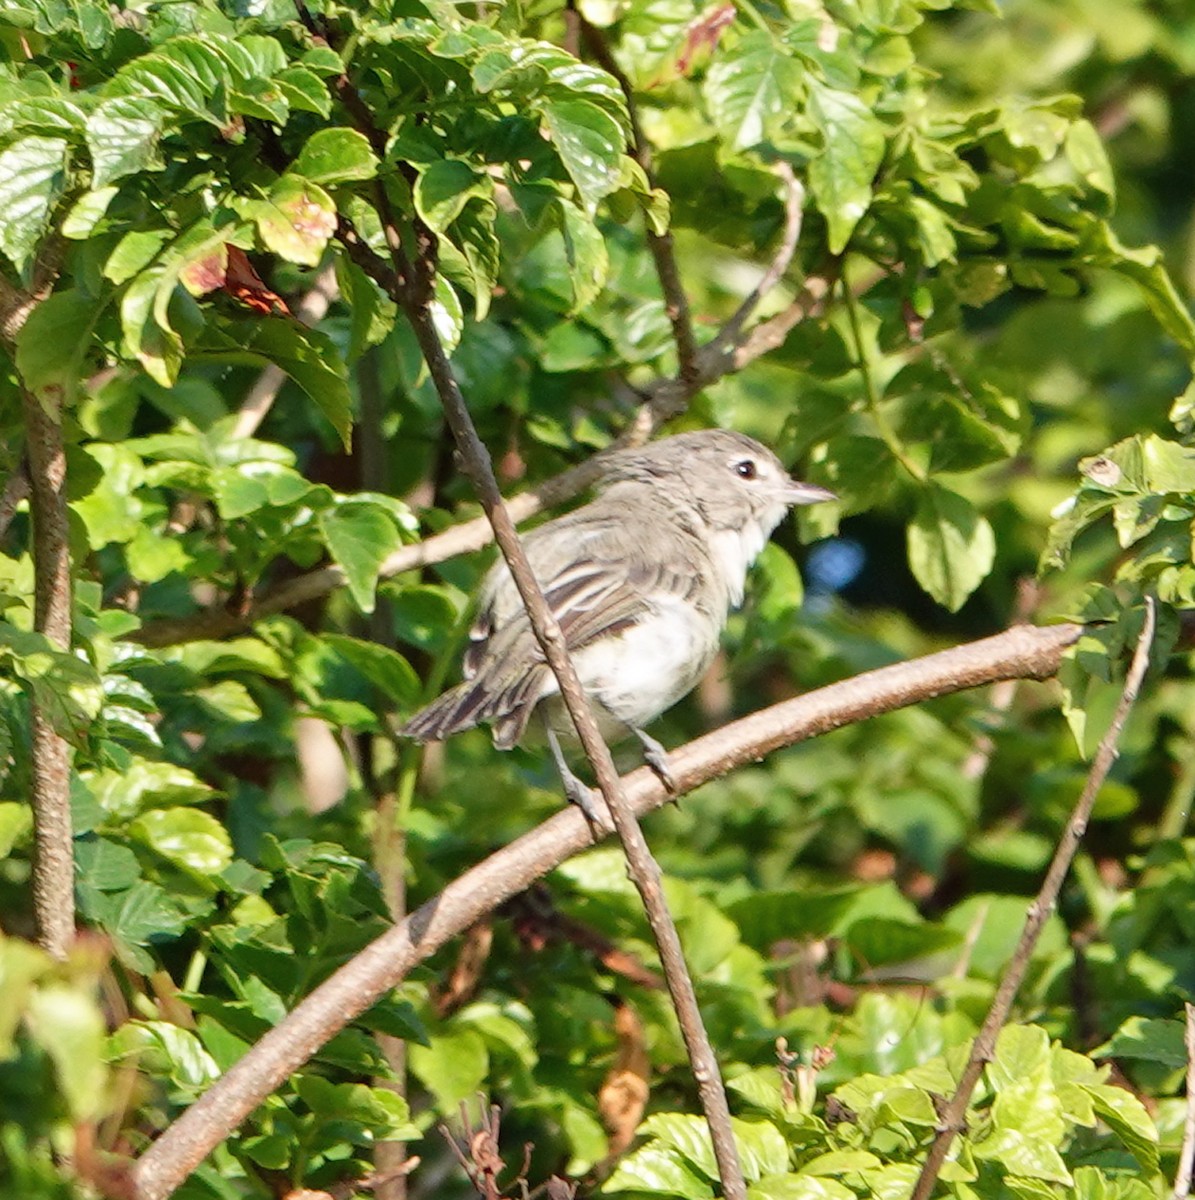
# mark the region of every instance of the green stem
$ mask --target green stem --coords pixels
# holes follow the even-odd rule
[[[856,361],[863,385],[868,410],[877,431],[893,456],[913,479],[919,483],[926,483],[927,475],[925,470],[910,457],[882,410],[880,400],[862,332],[857,300],[849,284],[843,279],[842,290],[855,347]]]

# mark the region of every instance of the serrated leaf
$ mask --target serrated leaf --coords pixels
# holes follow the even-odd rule
[[[808,176],[812,194],[828,225],[830,252],[837,254],[844,250],[856,226],[871,203],[874,178],[884,157],[886,142],[883,125],[868,106],[854,94],[814,84],[811,88],[809,114],[822,136],[823,148],[810,165]]]
[[[210,337],[202,347],[193,347],[193,358],[206,357],[257,364],[273,363],[286,372],[318,406],[348,448],[351,435],[352,404],[343,357],[335,343],[325,334],[281,317],[264,317],[233,326],[239,339]]]
[[[705,84],[705,95],[718,128],[734,150],[742,150],[757,145],[767,139],[778,120],[791,112],[801,91],[801,69],[792,57],[768,31],[752,30],[734,47],[719,53],[708,72]]]
[[[254,204],[245,212],[254,219],[263,242],[268,249],[286,260],[300,265],[317,266],[330,239],[336,230],[337,220],[335,204],[326,191],[316,183],[289,173],[274,183],[266,200]]]
[[[92,188],[99,188],[125,176],[149,169],[157,169],[161,164],[157,151],[167,114],[153,100],[143,97],[115,97],[101,102],[87,119],[86,140],[92,162]]]
[[[65,188],[65,175],[69,145],[65,138],[30,136],[16,140],[0,153],[0,249],[20,271],[33,252],[48,222],[50,214]]]
[[[130,832],[161,856],[196,874],[206,876],[218,874],[232,861],[233,853],[229,835],[221,823],[204,811],[187,806],[164,809],[151,809],[137,818],[130,827]]]
[[[1158,1130],[1142,1102],[1131,1092],[1112,1084],[1084,1085],[1083,1090],[1090,1096],[1097,1114],[1112,1130],[1149,1173],[1154,1174],[1159,1170],[1159,1147]]]
[[[331,185],[346,182],[372,179],[377,173],[378,161],[363,134],[349,128],[332,128],[318,131],[307,140],[292,168],[295,174],[318,183]]]
[[[614,1172],[602,1187],[604,1192],[630,1191],[681,1197],[685,1200],[707,1200],[714,1195],[711,1184],[694,1173],[678,1153],[656,1143],[634,1151],[620,1160]]]
[[[1094,1057],[1134,1058],[1159,1063],[1169,1068],[1185,1067],[1188,1059],[1185,1047],[1185,1027],[1182,1021],[1167,1019],[1155,1019],[1133,1016],[1124,1021],[1110,1040],[1092,1053]]]
[[[370,504],[345,503],[319,513],[318,519],[326,544],[335,561],[344,569],[348,586],[355,602],[364,613],[372,612],[378,571],[382,563],[400,544],[399,533],[391,516],[380,507]]]
[[[762,1179],[749,1187],[747,1192],[748,1200],[857,1200],[856,1193],[836,1180],[810,1174],[784,1174],[770,1176]]]
[[[88,347],[90,327],[97,313],[96,302],[77,288],[51,294],[34,308],[15,338],[17,367],[26,388],[35,393],[43,393],[49,388],[57,388],[67,393],[75,385],[81,360]]]
[[[952,611],[957,611],[991,570],[995,556],[995,538],[990,524],[965,498],[931,481],[922,493],[914,519],[908,530],[908,550],[910,566],[919,583],[932,597]]]

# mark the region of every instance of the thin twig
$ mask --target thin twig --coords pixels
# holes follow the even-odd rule
[[[1187,1057],[1186,1086],[1186,1111],[1183,1136],[1173,1194],[1174,1200],[1185,1200],[1190,1195],[1193,1164],[1195,1160],[1195,1005],[1185,1003],[1185,1045]]]
[[[774,164],[772,168],[785,185],[785,221],[780,246],[762,277],[719,333],[716,339],[720,350],[738,344],[741,333],[763,298],[780,280],[788,269],[796,250],[802,228],[805,190],[788,163],[782,161]]]
[[[1082,838],[1096,798],[1118,754],[1119,739],[1146,672],[1156,624],[1156,607],[1153,597],[1146,597],[1144,622],[1114,717],[1098,748],[1082,792],[1065,827],[1038,894],[1029,907],[1017,947],[1002,978],[985,1020],[975,1040],[955,1093],[942,1110],[936,1133],[910,1200],[929,1200],[942,1166],[955,1136],[965,1128],[965,1117],[970,1098],[986,1064],[992,1060],[998,1034],[1006,1023],[1041,932],[1054,909],[1063,883]]]
[[[645,230],[646,240],[656,269],[678,353],[678,379],[687,382],[696,379],[699,373],[698,350],[687,296],[680,278],[671,232],[656,233],[647,221]],[[584,42],[599,65],[617,81],[624,95],[631,124],[634,156],[642,169],[650,187],[656,187],[651,151],[640,121],[632,84],[611,51],[601,31],[590,23],[577,9],[571,8],[578,18]]]
[[[60,649],[69,650],[72,626],[71,571],[69,554],[65,448],[61,420],[61,397],[47,391],[40,397],[24,391],[23,402],[26,427],[26,456],[29,464],[34,580],[34,628]],[[75,934],[73,835],[70,802],[70,758],[67,740],[56,731],[44,705],[36,698],[31,701],[31,769],[36,852],[33,873],[33,897],[39,944],[55,958],[65,958]]]
[[[165,1200],[218,1144],[329,1040],[446,943],[569,858],[594,844],[592,830],[578,809],[563,810],[466,872],[341,967],[250,1049],[240,1060],[149,1147],[134,1167],[137,1200]],[[670,753],[669,759],[679,795],[786,746],[889,711],[1010,677],[1043,679],[1055,675],[1064,652],[1083,632],[1079,625],[1058,625],[1042,628],[1018,627],[984,640],[872,671],[781,703],[730,724]],[[674,798],[646,766],[623,780],[625,794],[640,817]]]
[[[746,1200],[746,1186],[732,1131],[729,1109],[718,1065],[702,1020],[694,986],[686,964],[678,933],[664,897],[662,873],[622,792],[618,774],[573,664],[564,635],[536,580],[496,481],[487,450],[478,435],[434,325],[431,309],[430,263],[418,260],[414,265],[424,286],[404,289],[404,307],[434,383],[465,469],[478,495],[524,605],[532,630],[558,683],[562,699],[575,726],[626,855],[628,871],[639,892],[651,927],[708,1126],[723,1191],[728,1200]],[[408,280],[416,277],[408,269],[402,273]]]

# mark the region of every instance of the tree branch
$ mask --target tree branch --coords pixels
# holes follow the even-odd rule
[[[690,382],[698,376],[698,351],[688,300],[680,278],[671,232],[656,233],[647,220],[645,230],[646,240],[655,265],[678,353],[678,379]],[[633,138],[633,154],[642,169],[650,187],[656,187],[651,151],[640,122],[632,84],[612,53],[601,31],[591,23],[574,7],[584,42],[599,65],[618,82],[626,100]]]
[[[1081,794],[1072,811],[1040,889],[1029,908],[1019,940],[962,1073],[956,1091],[942,1111],[936,1133],[910,1200],[929,1200],[954,1137],[965,1128],[965,1117],[970,1098],[986,1064],[993,1059],[997,1037],[1007,1020],[1042,929],[1056,905],[1057,898],[1084,833],[1095,800],[1117,756],[1120,736],[1138,693],[1147,668],[1156,624],[1155,601],[1147,596],[1144,623],[1112,723],[1100,743]]]
[[[579,810],[563,810],[468,871],[363,950],[310,994],[158,1138],[133,1168],[137,1200],[164,1200],[265,1098],[331,1038],[452,938],[570,857],[592,845],[592,832]],[[1056,673],[1064,650],[1078,640],[1083,628],[1072,624],[1040,628],[1018,627],[991,638],[876,670],[783,702],[732,723],[670,753],[670,763],[680,795],[778,749],[861,720],[936,697],[1012,678],[1046,679]],[[623,780],[624,794],[639,817],[673,799],[650,769],[641,767]]]
[[[419,280],[419,286],[403,288],[404,309],[427,364],[464,466],[476,491],[525,608],[534,635],[559,686],[560,694],[589,760],[625,854],[630,875],[640,895],[653,934],[708,1126],[724,1195],[730,1200],[746,1200],[746,1185],[732,1131],[729,1108],[717,1060],[707,1034],[675,924],[664,897],[662,874],[621,788],[619,777],[571,658],[565,638],[533,572],[502,497],[487,450],[477,432],[437,332],[430,308],[434,266],[429,256],[400,271],[402,278]],[[434,246],[430,231],[417,229],[417,241]]]
[[[34,569],[34,628],[62,651],[71,647],[72,601],[66,487],[66,458],[59,412],[51,414],[43,404],[53,404],[60,410],[61,398],[47,394],[42,399],[23,389],[32,525],[32,554]],[[69,795],[70,763],[68,743],[55,729],[41,702],[31,699],[31,769],[36,851],[33,872],[33,898],[39,945],[55,958],[65,958],[75,934],[73,836]]]

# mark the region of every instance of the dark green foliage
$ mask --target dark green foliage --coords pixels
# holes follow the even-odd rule
[[[1032,615],[1090,622],[1054,686],[1026,685],[996,712],[977,694],[941,699],[789,749],[702,789],[649,823],[729,1091],[752,1200],[905,1197],[1012,950],[1031,897],[1118,696],[1146,591],[1163,601],[1153,672],[1057,913],[1052,915],[939,1189],[959,1200],[1142,1200],[1166,1191],[1181,1136],[1184,1002],[1195,996],[1195,857],[1183,835],[1195,785],[1195,707],[1182,614],[1195,594],[1189,155],[1195,19],[1179,4],[959,3],[942,0],[806,0],[706,9],[690,0],[508,4],[187,1],[125,8],[99,0],[0,0],[0,316],[36,293],[0,369],[0,475],[23,463],[22,389],[61,417],[67,447],[75,638],[68,653],[34,632],[28,508],[0,506],[0,1193],[45,1200],[95,1195],[98,1171],[81,1147],[133,1156],[314,988],[388,926],[390,906],[411,908],[560,804],[555,778],[534,750],[498,757],[481,732],[461,736],[426,769],[389,731],[452,678],[481,556],[423,566],[395,555],[474,514],[418,347],[393,300],[388,221],[409,258],[434,234],[436,325],[504,484],[538,483],[608,444],[636,416],[639,395],[683,368],[647,235],[670,232],[701,345],[730,319],[781,246],[793,179],[804,207],[794,262],[751,319],[781,315],[808,284],[819,301],[766,355],[749,356],[695,397],[669,428],[722,423],[761,437],[842,502],[807,510],[767,548],[727,635],[726,678],[661,722],[667,745],[779,698],[1000,628],[1019,614],[1017,587],[1042,568]],[[229,1200],[361,1182],[382,1139],[405,1141],[425,1159],[410,1195],[460,1195],[434,1127],[483,1095],[502,1105],[508,1192],[530,1142],[529,1184],[567,1172],[595,1191],[702,1199],[718,1194],[712,1155],[673,1015],[641,968],[655,969],[648,929],[618,852],[602,847],[571,861],[470,943],[493,947],[460,992],[446,951],[332,1039],[209,1158],[178,1195]],[[40,705],[69,744],[81,945],[65,965],[31,948],[30,703]],[[648,1108],[633,1146],[612,1163],[599,1094],[633,1050],[649,1060]],[[315,329],[290,314],[330,263],[339,295]],[[259,428],[241,405],[268,363],[287,378]],[[632,90],[653,171],[635,157],[635,120],[605,47]],[[409,1102],[396,1092],[389,1038],[406,1038]]]

